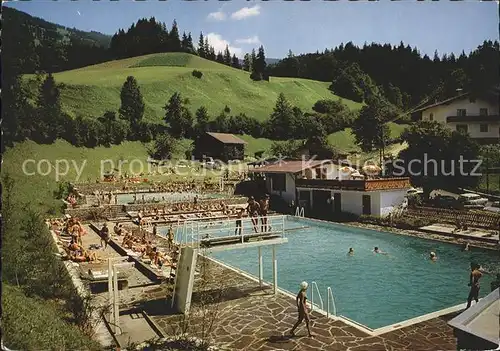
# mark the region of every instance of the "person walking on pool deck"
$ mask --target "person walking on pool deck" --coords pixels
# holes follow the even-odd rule
[[[466,309],[468,309],[471,305],[473,298],[477,304],[478,300],[480,287],[479,281],[483,274],[479,271],[480,265],[476,263],[471,263],[470,283],[467,285],[471,287],[470,290],[468,298],[467,303]]]
[[[251,218],[255,233],[258,233],[258,227],[260,207],[259,203],[255,200],[253,196],[250,196],[248,202],[247,210]]]
[[[295,336],[295,329],[301,324],[303,320],[305,320],[307,329],[308,331],[309,337],[313,337],[310,328],[310,319],[308,310],[306,302],[307,298],[306,293],[308,287],[308,283],[304,281],[300,285],[301,288],[296,298],[296,302],[298,310],[298,319],[293,327],[290,332],[291,337]]]
[[[260,206],[261,224],[261,232],[265,232],[269,231],[269,228],[267,224],[267,218],[269,207],[269,196],[267,193],[264,198],[260,201],[259,206]]]

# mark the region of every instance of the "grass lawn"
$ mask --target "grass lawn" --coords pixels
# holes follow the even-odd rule
[[[62,204],[60,200],[55,199],[53,193],[58,188],[57,180],[77,183],[86,182],[94,182],[101,176],[101,166],[104,173],[115,167],[115,173],[121,167],[121,173],[136,174],[142,171],[147,174],[148,170],[148,157],[146,145],[139,142],[127,142],[109,147],[83,148],[78,148],[62,140],[58,140],[52,145],[41,145],[31,141],[20,142],[13,148],[8,149],[3,155],[2,176],[7,173],[16,181],[15,188],[14,200],[23,203],[30,203],[42,213],[58,213]],[[194,177],[186,167],[184,174],[145,176],[149,181],[166,181]],[[174,158],[184,158],[184,152],[192,141],[182,140]],[[206,177],[213,178],[215,174],[207,170]],[[27,175],[23,170],[23,165],[26,160],[35,160],[24,165]],[[59,179],[56,179],[56,170],[59,166]],[[194,178],[202,178],[205,176],[196,174]],[[37,172],[37,165],[40,165],[40,172]],[[68,163],[69,167],[67,169],[65,159]]]
[[[355,143],[355,139],[351,128],[347,128],[343,130],[329,135],[328,138],[329,143],[337,149],[342,152],[360,152],[359,147]],[[403,124],[402,125],[391,122],[388,125],[391,133],[390,137],[395,138],[399,137],[404,130],[409,125]],[[395,151],[399,149],[398,147],[394,147]],[[388,147],[390,150],[391,146]]]
[[[260,151],[269,152],[270,149],[272,144],[273,144],[273,140],[268,139],[264,138],[255,138],[249,135],[238,135],[238,137],[242,139],[248,143],[245,147],[245,156],[252,157],[254,157],[255,153]]]
[[[249,73],[184,53],[163,53],[113,61],[55,74],[56,81],[63,84],[61,95],[63,109],[71,115],[100,116],[107,110],[117,111],[120,105],[120,90],[127,77],[131,75],[137,79],[146,105],[144,119],[152,121],[160,121],[164,116],[165,112],[163,108],[172,94],[178,92],[190,101],[190,108],[193,113],[202,105],[206,107],[212,119],[223,110],[226,105],[231,108],[231,114],[243,113],[259,120],[266,120],[272,111],[279,93],[283,92],[293,105],[300,107],[304,111],[310,111],[314,103],[320,99],[339,99],[327,89],[330,83],[296,78],[271,77],[269,82],[254,82],[249,77]],[[362,105],[343,98],[343,102],[353,109],[359,109]],[[201,79],[192,76],[193,69],[199,69],[204,75]],[[29,88],[36,93],[36,84],[32,83]]]

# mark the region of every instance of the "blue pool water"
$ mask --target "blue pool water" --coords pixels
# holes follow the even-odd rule
[[[288,217],[286,227],[293,228],[308,226],[308,228],[287,232],[289,243],[277,246],[278,272],[278,286],[296,294],[301,281],[316,281],[326,307],[326,290],[329,285],[333,291],[338,315],[342,315],[374,329],[466,302],[469,290],[468,283],[471,261],[475,261],[488,268],[498,269],[499,252],[485,250],[473,249],[469,252],[462,252],[459,246],[440,242],[370,230]],[[253,248],[211,253],[212,257],[258,277],[258,250]],[[264,279],[272,283],[272,248],[263,247]],[[480,298],[490,293],[490,282],[494,279],[493,275],[484,275],[481,281]],[[428,256],[431,251],[435,251],[439,259],[435,262],[429,261]],[[374,254],[372,250],[376,246],[389,255]],[[350,247],[354,248],[355,256],[346,256]],[[319,300],[315,291],[315,304]],[[311,297],[311,286],[307,295]]]
[[[146,201],[150,201],[153,199],[163,201],[162,198],[164,198],[166,202],[185,201],[192,201],[197,193],[195,192],[184,192],[180,193],[164,192],[153,192],[149,193],[137,193],[137,198],[139,201],[142,200],[142,195]],[[133,202],[134,196],[136,194],[117,194],[117,204],[125,204]],[[227,195],[219,194],[198,194],[198,198],[203,199],[211,199],[227,197]]]

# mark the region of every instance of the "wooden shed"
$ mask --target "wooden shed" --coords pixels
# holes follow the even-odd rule
[[[200,160],[207,157],[211,157],[215,160],[220,160],[227,163],[230,160],[244,160],[244,148],[247,143],[243,140],[232,134],[222,133],[207,132],[200,136],[195,142],[194,153],[196,158]]]

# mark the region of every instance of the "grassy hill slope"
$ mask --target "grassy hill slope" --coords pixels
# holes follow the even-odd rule
[[[250,79],[248,72],[203,59],[193,55],[182,53],[167,53],[163,54],[154,54],[109,62],[55,74],[56,82],[64,84],[61,90],[63,108],[73,116],[80,114],[84,116],[100,116],[107,110],[118,110],[120,103],[120,90],[127,76],[132,75],[137,79],[146,104],[145,120],[158,121],[164,117],[163,108],[172,94],[177,91],[185,98],[189,99],[192,112],[202,105],[206,107],[212,118],[219,114],[226,105],[231,108],[231,114],[244,113],[259,120],[266,120],[272,111],[279,93],[283,92],[292,103],[305,111],[310,111],[314,103],[320,99],[340,99],[328,90],[329,83],[297,78],[270,77],[270,82],[255,82]],[[359,109],[362,105],[348,100],[343,100],[350,108]],[[201,79],[192,76],[193,69],[199,70],[204,74]],[[34,83],[30,88],[35,89]]]
[[[328,137],[328,142],[338,150],[344,152],[360,152],[359,147],[355,143],[355,139],[353,134],[351,128],[347,128],[343,130],[335,133],[330,134]],[[389,121],[388,125],[390,132],[390,137],[394,139],[395,138],[399,137],[404,130],[409,125],[403,124],[397,124]],[[399,143],[395,145],[400,145]]]

